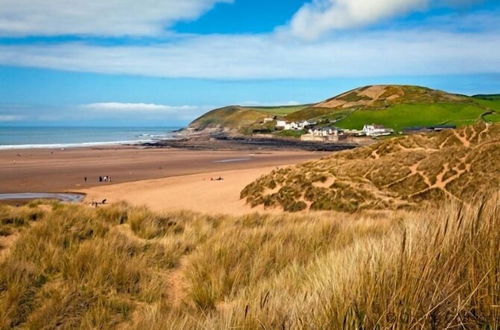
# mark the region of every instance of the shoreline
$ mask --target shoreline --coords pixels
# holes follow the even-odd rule
[[[0,133],[5,135],[0,146],[0,151],[7,150],[49,149],[72,148],[109,147],[115,146],[138,145],[153,143],[160,140],[166,140],[174,138],[179,138],[182,131],[179,127],[0,127]],[[70,134],[68,130],[74,130]]]
[[[115,147],[136,146],[140,146],[147,143],[153,143],[150,141],[145,141],[123,141],[101,142],[75,143],[71,143],[63,144],[65,143],[55,144],[36,144],[14,145],[0,145],[0,151],[16,151],[37,150],[44,149],[48,150],[67,149],[95,148],[103,147],[104,148],[108,147],[111,148]]]
[[[56,149],[40,149],[0,150],[0,193],[26,193],[72,192],[97,186],[109,186],[122,183],[173,177],[220,171],[250,169],[287,164],[294,164],[320,158],[331,153],[295,150],[240,149],[234,150],[192,150],[173,148],[153,148],[134,146],[107,146],[99,147]],[[113,181],[104,183],[98,181],[98,176],[110,176]]]

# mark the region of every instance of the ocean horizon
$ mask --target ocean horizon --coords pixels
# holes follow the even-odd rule
[[[152,142],[164,139],[170,139],[174,137],[174,131],[181,129],[183,127],[0,127],[0,150],[17,149],[44,148],[58,148],[83,147],[107,145],[134,144]]]

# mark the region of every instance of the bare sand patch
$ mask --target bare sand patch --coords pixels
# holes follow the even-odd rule
[[[138,181],[106,186],[96,187],[79,191],[88,194],[84,202],[101,201],[105,199],[110,203],[124,201],[137,206],[145,205],[156,211],[172,211],[187,210],[212,214],[224,214],[239,215],[260,212],[281,212],[276,210],[266,210],[262,207],[252,208],[246,204],[244,200],[240,200],[240,191],[248,184],[277,167],[276,166],[250,169],[222,171],[172,177],[160,179]],[[224,180],[214,180],[220,178]]]

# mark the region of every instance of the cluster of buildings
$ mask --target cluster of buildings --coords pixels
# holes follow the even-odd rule
[[[316,122],[308,121],[307,120],[298,122],[290,122],[283,120],[277,120],[276,124],[276,128],[278,129],[285,130],[304,130],[313,126],[316,125]]]
[[[325,142],[329,141],[334,142],[343,140],[349,137],[370,137],[372,138],[391,135],[394,134],[394,130],[381,125],[373,124],[365,124],[362,130],[354,130],[342,129],[335,127],[320,127],[317,122],[307,120],[294,122],[295,121],[288,121],[270,117],[263,120],[263,123],[268,123],[276,120],[275,129],[280,130],[287,130],[304,131],[308,132],[301,136],[301,140],[306,141],[316,141]],[[403,130],[403,134],[409,134],[425,132],[430,132],[456,128],[456,125],[436,125],[438,126],[420,127],[408,127]]]
[[[313,128],[308,130],[307,134],[302,135],[301,138],[302,141],[306,141],[329,142],[337,142],[346,139],[348,135],[341,129],[334,127],[324,127],[320,128]]]
[[[275,128],[279,130],[307,130],[307,133],[302,135],[301,139],[305,141],[331,141],[333,142],[345,139],[349,136],[361,136],[376,137],[390,135],[394,133],[393,129],[378,125],[373,124],[364,126],[362,130],[345,130],[335,127],[316,127],[317,123],[310,121],[290,122],[282,120],[277,120]]]
[[[390,128],[387,128],[382,125],[379,125],[371,124],[369,125],[364,125],[363,129],[361,132],[365,135],[371,137],[387,136],[393,134],[394,130]]]

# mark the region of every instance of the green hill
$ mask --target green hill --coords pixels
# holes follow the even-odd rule
[[[252,107],[232,106],[214,110],[202,116],[191,123],[190,127],[196,130],[213,129],[219,129],[242,133],[249,133],[259,130],[275,131],[273,123],[263,123],[263,119],[270,116],[278,116],[290,121],[319,120],[345,129],[360,129],[367,123],[381,124],[399,131],[406,127],[417,126],[429,126],[443,124],[453,124],[459,127],[476,123],[480,119],[490,122],[500,122],[500,95],[477,95],[472,97],[416,86],[394,85],[373,85],[355,89],[318,103],[309,105],[274,107]]]
[[[478,94],[480,95],[475,95],[471,97],[478,99],[491,100],[500,100],[500,94]]]
[[[189,127],[196,130],[217,129],[232,131],[236,131],[243,133],[251,127],[260,123],[266,118],[274,116],[285,116],[296,111],[298,111],[309,106],[310,105],[298,105],[296,106],[259,107],[230,106],[213,110],[203,115],[192,122]]]
[[[337,153],[319,160],[292,167],[275,170],[247,186],[240,195],[253,206],[259,205],[282,208],[287,211],[297,211],[305,209],[320,210],[353,211],[364,209],[388,209],[411,208],[421,203],[432,203],[437,205],[447,199],[462,201],[471,201],[480,192],[485,193],[500,187],[500,124],[488,124],[482,123],[455,130],[446,131],[436,134],[406,136],[382,141],[367,147]]]
[[[500,110],[500,99],[468,97],[463,95],[452,94],[423,87],[413,86],[377,85],[355,89],[286,116],[290,120],[328,119],[339,127],[349,129],[361,129],[364,124],[371,123],[381,124],[392,128],[397,131],[409,126],[428,126],[442,124],[454,124],[458,126],[463,126],[475,123],[483,114],[491,113],[483,118],[492,122],[500,121],[500,115],[495,112]]]

